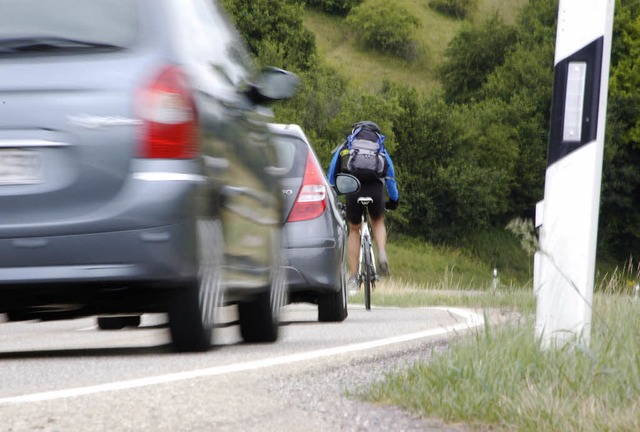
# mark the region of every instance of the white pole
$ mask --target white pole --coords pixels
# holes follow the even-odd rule
[[[570,340],[589,346],[590,341],[597,233],[611,45],[614,8],[615,0],[560,0],[556,41],[554,90],[544,198],[536,207],[536,225],[539,229],[540,250],[534,259],[534,290],[537,300],[536,323],[536,336],[541,338],[544,347],[563,345]]]

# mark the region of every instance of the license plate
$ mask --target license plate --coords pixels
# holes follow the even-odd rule
[[[0,185],[7,185],[30,184],[38,183],[42,181],[42,166],[39,152],[34,151],[13,149],[0,149]]]

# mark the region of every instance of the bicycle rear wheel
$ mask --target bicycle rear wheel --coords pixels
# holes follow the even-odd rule
[[[364,298],[366,311],[371,309],[371,295],[372,285],[374,282],[374,276],[372,263],[371,246],[370,241],[365,241],[364,266]]]

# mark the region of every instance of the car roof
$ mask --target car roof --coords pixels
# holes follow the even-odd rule
[[[309,141],[306,135],[303,130],[299,125],[295,124],[284,124],[270,123],[269,128],[272,133],[295,136],[300,138],[307,142]]]

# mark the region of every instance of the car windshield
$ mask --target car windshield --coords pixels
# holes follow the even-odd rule
[[[122,48],[131,46],[134,42],[137,34],[137,10],[133,1],[125,0],[0,0],[0,48],[5,52],[50,50],[67,50],[93,48]]]

